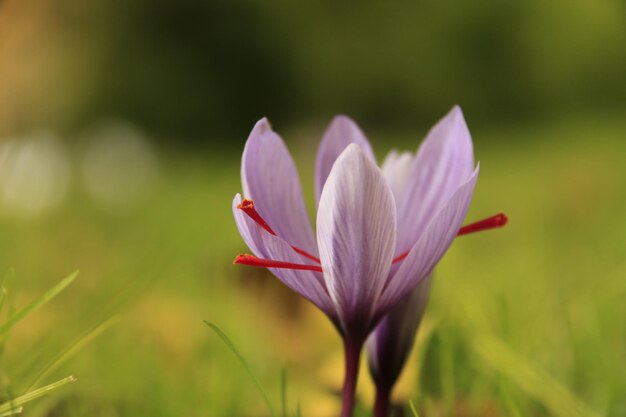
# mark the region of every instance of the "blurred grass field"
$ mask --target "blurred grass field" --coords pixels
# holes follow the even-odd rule
[[[247,251],[237,232],[230,210],[232,197],[239,191],[239,154],[214,151],[190,153],[159,148],[160,171],[151,193],[127,211],[108,211],[94,202],[75,179],[62,206],[35,219],[16,219],[4,212],[0,220],[0,269],[15,268],[16,274],[9,284],[17,307],[25,304],[75,269],[81,270],[77,281],[58,297],[14,329],[7,343],[2,379],[14,394],[24,392],[40,369],[69,344],[110,317],[118,316],[117,322],[40,383],[48,383],[70,374],[79,378],[77,382],[29,406],[24,416],[260,416],[269,415],[251,380],[230,351],[202,321],[211,320],[231,338],[261,380],[276,408],[280,409],[280,374],[287,369],[287,413],[294,416],[298,403],[305,417],[335,416],[342,373],[340,340],[322,314],[295,296],[265,271],[231,265],[235,254]],[[547,125],[498,127],[473,132],[476,158],[481,162],[481,175],[467,221],[504,211],[511,220],[504,229],[458,239],[438,268],[432,297],[410,364],[397,390],[399,404],[413,399],[422,416],[626,416],[626,256],[626,119],[572,118]],[[313,202],[312,179],[313,156],[321,130],[308,128],[283,133],[297,162],[310,206]],[[424,133],[370,134],[380,160],[391,147],[416,149]],[[363,367],[359,395],[366,411],[372,400],[372,387]]]

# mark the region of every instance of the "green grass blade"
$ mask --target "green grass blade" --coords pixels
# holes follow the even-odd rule
[[[0,417],[6,417],[11,416],[22,413],[23,409],[23,407],[19,407],[17,408],[12,410],[4,413],[0,413]]]
[[[6,282],[14,276],[14,272],[13,268],[9,268],[6,273],[2,277],[0,284],[0,315],[2,315],[8,295],[8,292],[6,288]],[[0,359],[4,353],[5,343],[8,336],[8,332],[4,334],[0,334]]]
[[[72,283],[78,274],[78,271],[75,271],[56,285],[39,297],[23,308],[11,314],[7,320],[0,325],[0,335],[4,334],[8,330],[17,323],[33,312],[35,311],[55,297],[69,285]]]
[[[281,402],[282,412],[282,417],[287,417],[288,414],[287,409],[287,373],[286,366],[283,366],[281,370],[280,389]]]
[[[3,276],[0,282],[0,313],[2,312],[7,296],[8,293],[6,287],[6,282],[11,279],[14,275],[14,270],[13,268],[9,268],[5,274]]]
[[[272,417],[278,417],[268,397],[259,380],[249,366],[247,362],[228,337],[217,325],[205,320],[204,322],[216,333],[228,348],[237,358],[244,369],[253,381],[256,387],[263,399]]]
[[[53,383],[29,392],[12,400],[0,405],[0,415],[11,415],[9,413],[15,414],[24,404],[47,394],[51,391],[59,388],[65,385],[76,381],[76,377],[70,376]]]
[[[418,413],[414,404],[412,400],[409,400],[409,405],[411,412],[414,417],[419,417]]]
[[[443,332],[442,337],[442,342],[439,353],[440,381],[443,398],[447,409],[445,414],[453,415],[456,407],[456,376],[454,356],[454,342],[452,339],[452,335],[448,332]]]
[[[2,286],[0,286],[0,313],[1,313],[4,307],[5,302],[8,294],[6,287]]]
[[[531,397],[540,402],[548,409],[551,415],[559,417],[599,417],[599,414],[586,405],[562,384],[536,367],[529,361],[515,352],[495,337],[489,336],[482,336],[474,342],[473,347],[478,356],[490,367],[510,380],[514,383]]]
[[[504,387],[501,391],[499,396],[502,400],[503,405],[507,416],[514,417],[523,417],[523,414],[516,402],[513,398],[508,388]]]
[[[43,379],[69,359],[84,347],[112,326],[118,321],[118,317],[114,316],[106,320],[98,325],[93,329],[80,337],[63,351],[46,366],[33,382],[29,388],[30,390]]]

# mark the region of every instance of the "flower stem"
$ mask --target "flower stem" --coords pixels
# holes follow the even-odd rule
[[[355,397],[357,381],[358,377],[360,356],[364,341],[357,341],[345,339],[344,341],[345,363],[345,376],[342,394],[342,406],[341,417],[352,417],[355,404]]]
[[[386,417],[389,415],[390,407],[391,403],[390,402],[391,390],[387,386],[379,385],[376,388],[376,396],[374,408],[374,417]]]

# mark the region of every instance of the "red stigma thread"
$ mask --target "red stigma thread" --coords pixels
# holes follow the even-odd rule
[[[253,200],[249,199],[245,199],[236,207],[243,211],[247,215],[261,227],[269,233],[275,236],[277,236],[273,230],[267,223],[260,215],[256,210]],[[297,253],[317,263],[321,263],[320,259],[297,247],[291,246],[292,249]]]
[[[253,200],[249,199],[245,199],[236,207],[241,210],[259,225],[269,233],[276,236],[276,234],[260,215],[256,210]]]
[[[457,234],[457,236],[461,236],[473,233],[502,227],[507,224],[508,218],[503,212],[498,214],[490,217],[470,224],[462,227]],[[393,259],[393,263],[399,262],[403,260],[408,256],[409,252],[408,251],[404,253]]]
[[[502,227],[507,224],[508,218],[503,212],[498,214],[490,217],[468,225],[462,227],[456,236],[460,236],[476,232]]]
[[[288,262],[278,261],[259,258],[252,255],[246,254],[239,254],[232,263],[239,264],[257,267],[270,268],[276,268],[298,270],[307,270],[311,271],[322,272],[322,268],[320,266],[314,265],[297,264]]]

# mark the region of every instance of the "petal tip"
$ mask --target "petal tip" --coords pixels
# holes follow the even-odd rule
[[[247,153],[250,149],[255,149],[261,145],[264,141],[273,136],[274,135],[268,135],[268,133],[272,133],[271,125],[267,118],[264,117],[256,122],[251,131],[246,142],[244,149],[244,154],[242,157],[245,161]]]
[[[333,118],[331,122],[331,125],[341,123],[356,125],[356,124],[352,118],[347,115],[343,114],[338,114],[333,117]]]
[[[233,201],[232,206],[233,210],[240,208],[239,207],[242,203],[243,199],[241,196],[241,194],[237,193],[233,199]]]
[[[264,133],[270,130],[271,130],[271,125],[267,117],[264,117],[259,120],[256,123],[253,129],[255,131],[259,131],[260,133]]]
[[[448,115],[450,116],[455,123],[466,125],[464,114],[460,106],[458,104],[453,106]]]
[[[344,114],[339,114],[334,116],[326,131],[326,135],[333,134],[342,136],[351,137],[354,139],[365,139],[365,135],[360,127],[356,122],[356,121],[349,116]]]
[[[366,159],[365,155],[362,149],[358,144],[354,143],[350,143],[345,149],[340,156],[344,155],[344,157],[349,157],[347,156],[353,157],[353,155],[357,155],[361,156]]]
[[[334,116],[325,133],[325,137],[329,138],[336,135],[335,139],[342,138],[356,138],[365,137],[362,131],[358,125],[353,119],[346,115],[342,114],[337,114],[339,115]]]

